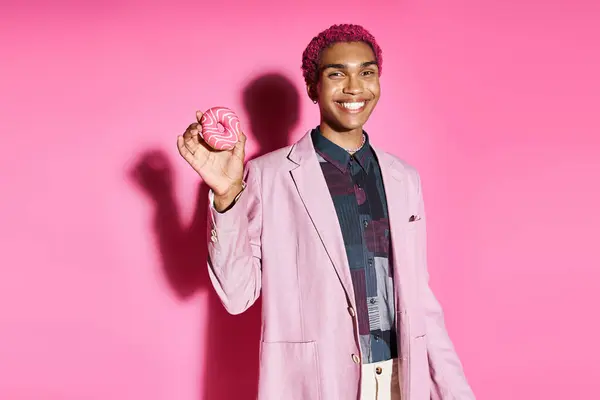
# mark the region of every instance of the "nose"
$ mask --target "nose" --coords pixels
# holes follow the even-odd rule
[[[346,81],[346,84],[343,91],[346,94],[356,95],[361,93],[363,90],[361,83],[361,80],[357,77],[353,75],[350,75]]]

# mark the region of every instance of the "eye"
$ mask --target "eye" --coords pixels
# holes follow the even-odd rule
[[[330,77],[341,77],[343,74],[342,73],[338,71],[339,72],[333,72],[328,75]]]
[[[365,76],[369,76],[374,74],[374,71],[369,70],[367,71],[363,71],[363,75]]]

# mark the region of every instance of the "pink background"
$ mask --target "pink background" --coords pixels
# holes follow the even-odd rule
[[[599,266],[600,95],[599,3],[592,1],[413,0],[388,2],[260,1],[177,1],[107,1],[3,2],[0,11],[0,398],[8,400],[146,400],[251,399],[255,389],[259,306],[238,317],[227,315],[210,289],[205,268],[205,189],[176,152],[176,137],[193,121],[195,110],[222,104],[236,109],[245,122],[251,155],[291,142],[317,123],[318,111],[304,95],[300,66],[301,53],[311,37],[334,22],[361,23],[375,34],[384,50],[383,98],[367,127],[375,143],[412,162],[422,173],[428,210],[432,284],[446,311],[448,326],[478,400],[596,398],[600,379]],[[244,90],[252,101],[244,106]]]

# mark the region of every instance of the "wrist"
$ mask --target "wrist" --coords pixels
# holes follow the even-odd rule
[[[242,181],[233,185],[223,194],[215,194],[214,199],[214,208],[219,212],[223,212],[231,206],[237,199],[240,194],[244,190],[245,186]]]

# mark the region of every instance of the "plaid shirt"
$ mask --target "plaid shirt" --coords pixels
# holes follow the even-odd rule
[[[395,326],[394,293],[392,268],[389,261],[391,249],[389,223],[387,205],[380,168],[374,153],[370,146],[367,134],[364,146],[352,156],[346,151],[321,135],[318,127],[312,131],[313,143],[336,210],[342,233],[351,274],[356,303],[362,358],[363,364],[383,361],[397,357],[397,348]]]

